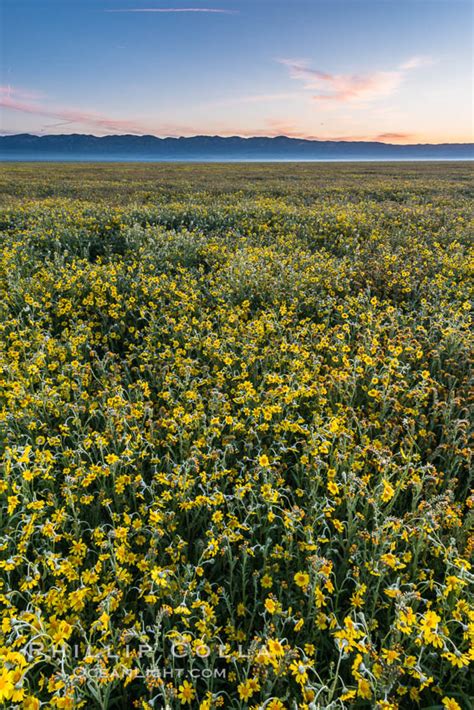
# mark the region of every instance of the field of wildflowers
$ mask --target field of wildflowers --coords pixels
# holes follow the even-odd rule
[[[473,553],[473,497],[469,458],[470,301],[472,294],[473,175],[467,165],[7,165],[0,176],[0,352],[1,532],[0,706],[7,708],[85,708],[109,710],[134,708],[333,709],[351,708],[469,710],[474,692],[468,665],[474,658]]]

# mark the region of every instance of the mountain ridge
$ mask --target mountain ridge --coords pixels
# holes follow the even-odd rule
[[[139,135],[127,134],[99,136],[78,133],[38,135],[24,133],[0,136],[0,159],[32,159],[36,153],[41,160],[49,155],[66,159],[78,159],[101,156],[107,159],[127,159],[188,160],[239,160],[267,160],[380,159],[457,159],[474,160],[474,143],[408,144],[396,144],[377,141],[333,141],[289,137],[284,135],[272,137],[260,136],[243,137],[239,136],[198,135],[189,137],[159,137],[151,135]]]

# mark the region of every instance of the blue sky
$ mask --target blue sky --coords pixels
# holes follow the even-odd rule
[[[0,132],[50,133],[129,133],[164,135],[220,134],[225,135],[288,135],[326,139],[374,139],[392,142],[451,142],[472,140],[473,3],[463,0],[0,0],[1,16]]]

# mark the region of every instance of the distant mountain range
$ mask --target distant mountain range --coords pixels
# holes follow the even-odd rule
[[[314,160],[474,160],[474,143],[405,145],[374,142],[325,141],[290,138],[285,136],[271,137],[237,137],[204,136],[169,138],[160,138],[150,135],[111,135],[102,137],[80,134],[38,136],[29,134],[0,136],[0,160],[92,160],[120,160],[181,161]]]

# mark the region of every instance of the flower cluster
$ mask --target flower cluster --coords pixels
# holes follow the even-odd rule
[[[471,695],[469,665],[474,660],[473,551],[468,407],[471,337],[470,245],[472,176],[462,164],[445,167],[265,166],[86,166],[7,167],[1,182],[0,235],[0,429],[2,477],[0,483],[0,707],[32,710],[43,708],[220,708],[282,710],[348,708],[468,710]]]

